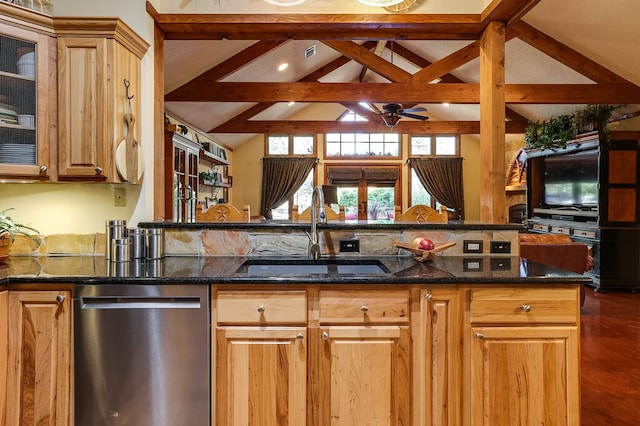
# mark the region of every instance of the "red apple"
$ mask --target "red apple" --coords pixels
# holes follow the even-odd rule
[[[433,241],[427,238],[424,238],[420,240],[418,247],[423,250],[433,250],[435,247]]]

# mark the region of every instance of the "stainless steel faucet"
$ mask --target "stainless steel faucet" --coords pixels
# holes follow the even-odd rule
[[[308,235],[310,240],[309,242],[308,255],[310,259],[318,259],[321,255],[319,240],[319,236],[317,226],[317,222],[326,223],[326,214],[324,204],[324,197],[321,185],[317,186],[313,189],[311,204],[311,231]]]

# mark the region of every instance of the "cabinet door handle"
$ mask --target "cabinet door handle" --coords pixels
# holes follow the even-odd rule
[[[299,341],[302,341],[304,339],[304,335],[303,333],[299,333],[296,335],[296,339]]]
[[[368,307],[366,305],[362,305],[361,310],[362,313],[366,314],[368,311]]]
[[[328,340],[329,338],[329,334],[327,332],[323,332],[322,335],[321,334],[323,340]]]
[[[433,297],[431,293],[426,293],[424,296],[425,299],[429,301],[432,300]]]
[[[96,174],[101,175],[103,171],[104,170],[100,167],[95,167],[95,170]]]
[[[39,168],[39,172],[42,173],[46,173],[47,169],[47,166],[45,165],[41,165]]]
[[[525,312],[530,312],[532,308],[531,307],[531,306],[527,304],[523,304],[522,306],[522,310]]]
[[[257,309],[258,312],[260,313],[264,313],[265,311],[265,306],[263,305],[259,305]]]
[[[484,339],[484,335],[481,333],[476,333],[475,336],[478,339]]]
[[[63,303],[66,299],[64,295],[60,294],[56,296],[56,301],[59,303]]]

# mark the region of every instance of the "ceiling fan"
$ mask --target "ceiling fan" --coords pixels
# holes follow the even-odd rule
[[[429,119],[429,117],[415,114],[412,113],[416,112],[427,111],[426,108],[421,107],[405,108],[399,103],[389,103],[383,105],[381,110],[373,104],[370,104],[375,113],[382,116],[383,121],[388,127],[393,128],[399,121],[403,117],[411,118],[425,121]]]

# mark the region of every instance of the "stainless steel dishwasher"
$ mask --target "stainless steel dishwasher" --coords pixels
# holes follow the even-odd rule
[[[210,425],[210,323],[208,285],[82,285],[76,287],[75,307],[75,424],[86,426],[119,425],[143,426]]]

